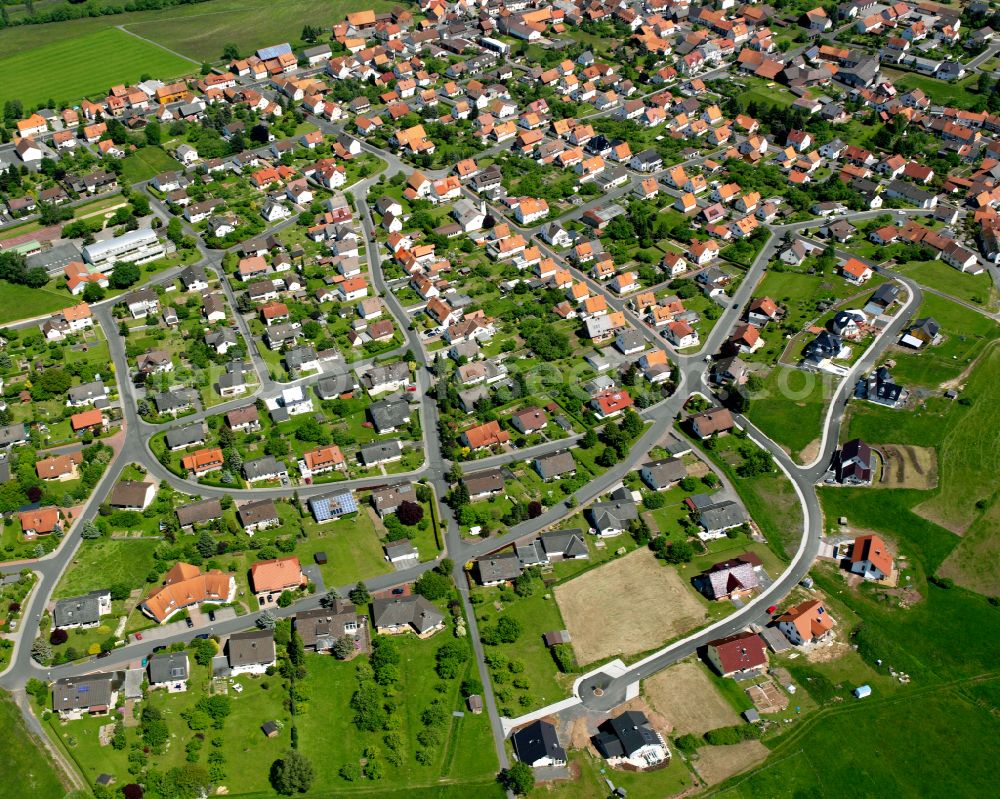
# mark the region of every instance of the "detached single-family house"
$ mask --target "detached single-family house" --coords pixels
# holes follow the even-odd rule
[[[708,642],[706,650],[706,659],[723,678],[738,678],[759,673],[766,669],[768,663],[767,646],[757,633],[745,632]]]
[[[565,749],[560,745],[555,727],[549,722],[542,720],[537,720],[514,732],[511,738],[516,756],[518,760],[534,768],[566,765],[567,757]]]
[[[819,642],[832,635],[832,629],[835,623],[820,600],[813,598],[791,608],[778,618],[778,628],[794,646],[799,646]]]
[[[230,673],[234,676],[242,674],[260,675],[265,673],[268,667],[273,666],[276,662],[276,653],[273,630],[253,630],[231,635],[225,646],[225,653],[229,662]]]

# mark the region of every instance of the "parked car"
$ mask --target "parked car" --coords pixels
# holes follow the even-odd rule
[[[194,623],[192,619],[188,616],[185,620],[186,625],[189,629],[194,627]]]
[[[213,622],[217,619],[216,618],[214,610],[210,610],[207,615],[208,615],[208,619],[212,622]]]
[[[392,594],[395,595],[401,595],[405,593],[405,589],[401,587],[397,587],[397,588],[392,589]]]

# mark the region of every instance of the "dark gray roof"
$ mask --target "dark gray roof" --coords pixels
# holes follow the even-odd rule
[[[386,399],[372,403],[368,410],[376,431],[392,430],[409,422],[411,412],[409,403],[401,399]]]
[[[361,448],[360,453],[361,460],[365,465],[372,464],[376,464],[388,459],[397,457],[400,455],[402,448],[400,441],[396,439],[382,442],[376,442]]]
[[[569,530],[560,530],[547,533],[540,536],[540,541],[546,557],[559,556],[566,558],[573,558],[586,556],[590,553],[584,539],[582,530],[578,529]]]
[[[99,597],[109,594],[109,589],[100,589],[81,596],[63,599],[57,601],[53,610],[53,624],[57,628],[100,623],[99,603]]]
[[[562,450],[564,451],[548,454],[535,459],[536,468],[543,478],[556,477],[569,472],[575,471],[576,467],[572,454],[567,450]]]
[[[244,476],[249,480],[259,479],[268,476],[287,472],[286,465],[272,456],[267,456],[253,460],[246,461],[243,466]]]
[[[187,504],[177,508],[176,513],[179,522],[182,527],[205,522],[221,517],[223,512],[220,499],[209,499]]]
[[[194,401],[194,393],[186,389],[178,389],[172,391],[162,392],[155,395],[154,402],[159,412],[168,412],[181,410],[191,406]]]
[[[566,752],[559,743],[555,728],[551,723],[540,720],[532,723],[512,734],[513,746],[519,760],[530,765],[544,758],[549,757],[559,761],[566,761]]]
[[[515,552],[507,552],[481,558],[475,561],[480,578],[480,582],[484,584],[515,579],[522,573],[522,561]]]
[[[58,712],[110,706],[113,692],[120,688],[124,681],[124,674],[120,672],[90,674],[79,677],[72,677],[59,680],[53,685],[53,709]]]
[[[442,623],[444,618],[442,613],[424,597],[417,595],[405,597],[396,597],[389,599],[376,599],[373,603],[373,611],[374,623],[376,627],[389,627],[409,625],[419,633],[425,632]]]
[[[686,475],[686,467],[682,460],[674,458],[645,463],[642,468],[644,476],[648,474],[653,484],[651,488],[660,489],[668,486],[672,483],[683,479]]]
[[[502,491],[505,487],[505,481],[501,469],[493,469],[463,476],[463,482],[468,490],[469,494],[474,497],[489,492],[495,492]]]
[[[269,499],[247,502],[238,507],[238,515],[241,523],[245,527],[250,525],[274,520],[280,518],[273,501]]]
[[[593,739],[595,745],[604,757],[628,757],[646,746],[661,743],[661,739],[648,725],[648,720],[641,711],[626,711],[617,717],[606,721],[599,726],[599,732]]]
[[[78,403],[92,401],[97,398],[106,396],[106,390],[102,381],[98,380],[73,387],[68,390],[68,397],[71,402]]]
[[[22,423],[8,425],[4,427],[0,427],[0,446],[6,446],[22,442],[28,440],[28,436],[26,432],[26,426]]]
[[[157,684],[182,680],[187,680],[189,676],[189,664],[187,654],[183,652],[165,652],[153,656],[148,662],[149,679],[151,684]]]
[[[734,502],[724,502],[717,506],[703,511],[700,516],[700,521],[706,530],[715,530],[726,529],[740,525],[749,520],[742,506]]]
[[[638,518],[638,510],[635,502],[623,500],[619,501],[594,503],[587,511],[595,528],[599,531],[618,529],[626,529],[629,521]]]
[[[295,617],[295,628],[302,639],[304,647],[322,650],[329,649],[336,639],[346,634],[345,625],[349,623],[360,624],[360,618],[353,604],[347,600],[337,599],[332,608],[323,608],[297,613]]]
[[[165,438],[168,447],[173,448],[178,448],[195,444],[202,443],[205,439],[205,431],[204,426],[200,423],[195,423],[172,429],[167,431]]]
[[[229,664],[231,668],[242,666],[268,665],[274,662],[276,656],[273,632],[269,630],[259,630],[233,634],[226,645]]]

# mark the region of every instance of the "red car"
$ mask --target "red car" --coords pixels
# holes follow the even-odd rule
[[[142,635],[140,632],[136,632],[135,635],[136,640],[142,640]]]
[[[767,608],[767,613],[769,614],[773,614],[777,611],[777,607],[776,605],[772,605]]]
[[[415,392],[417,391],[417,387],[415,386],[410,386],[406,389],[410,392]]]

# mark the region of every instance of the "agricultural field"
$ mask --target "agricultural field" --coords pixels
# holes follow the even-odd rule
[[[288,0],[281,4],[281,14],[275,14],[273,4],[264,2],[241,3],[236,0],[214,0],[206,3],[172,8],[153,17],[139,18],[127,24],[127,29],[197,61],[213,61],[221,58],[222,48],[229,42],[235,43],[244,55],[259,48],[287,41],[296,45],[305,23],[329,27],[354,11],[372,9],[378,12],[389,10],[394,5],[386,0],[336,0],[332,3],[321,0]],[[239,25],[233,25],[233,13],[239,14]]]
[[[703,780],[709,785],[714,785],[729,777],[742,772],[762,762],[767,758],[769,751],[765,745],[758,741],[745,741],[738,744],[723,746],[707,746],[699,748],[696,767]]]
[[[298,44],[302,28],[306,23],[330,27],[352,11],[371,8],[377,11],[387,11],[394,5],[384,0],[335,0],[329,3],[318,0],[290,0],[282,4],[282,14],[273,14],[273,5],[259,1],[241,4],[238,0],[209,0],[205,2],[169,7],[160,10],[133,12],[40,25],[19,26],[0,31],[0,53],[17,51],[27,53],[51,44],[82,40],[86,36],[122,26],[193,61],[180,61],[187,64],[181,72],[195,70],[201,62],[220,60],[225,43],[234,42],[247,54],[258,48],[287,41],[294,46]],[[233,25],[233,14],[239,14],[239,25]],[[121,76],[106,85],[121,82]]]
[[[27,107],[48,104],[51,99],[56,103],[77,101],[81,97],[105,93],[112,84],[134,82],[147,73],[164,80],[189,72],[194,64],[157,46],[113,27],[62,41],[57,41],[31,49],[15,48],[16,54],[0,58],[0,70],[5,75],[0,90],[0,102],[19,98]],[[39,26],[52,29],[56,25]],[[0,51],[7,49],[0,44]]]
[[[556,587],[555,595],[572,640],[578,663],[586,664],[613,656],[628,657],[654,648],[695,628],[705,620],[706,612],[690,589],[674,569],[661,565],[649,549],[641,549]],[[594,597],[600,597],[601,601],[595,603]]]
[[[855,797],[858,780],[877,781],[884,795],[917,797],[930,795],[977,796],[991,792],[992,771],[983,761],[972,758],[965,769],[950,768],[957,741],[981,740],[995,735],[995,723],[987,711],[977,707],[962,688],[940,688],[922,692],[917,702],[905,695],[889,699],[865,699],[863,704],[842,704],[835,713],[831,708],[816,714],[771,747],[771,761],[764,767],[724,785],[710,796],[736,799],[765,796],[788,797],[803,795],[818,797]],[[838,751],[839,757],[821,763],[809,754],[816,751]],[[869,761],[871,751],[879,751],[877,765]],[[921,746],[912,746],[915,733],[920,735]],[[996,694],[995,682],[987,685]]]
[[[5,781],[4,796],[8,799],[62,799],[67,794],[58,771],[48,754],[25,726],[21,712],[5,692],[0,697],[0,738],[9,742],[18,741],[17,745],[5,746]]]

